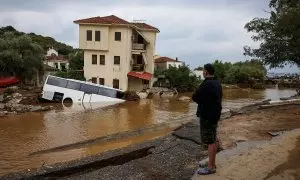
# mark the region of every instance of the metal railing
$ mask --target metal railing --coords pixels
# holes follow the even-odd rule
[[[135,50],[145,50],[145,46],[146,45],[142,44],[133,43],[132,45],[132,49]]]

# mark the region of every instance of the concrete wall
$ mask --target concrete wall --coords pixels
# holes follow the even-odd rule
[[[170,66],[174,67],[179,68],[179,67],[184,65],[183,64],[182,62],[167,62],[167,66],[166,64],[167,68],[167,70]]]

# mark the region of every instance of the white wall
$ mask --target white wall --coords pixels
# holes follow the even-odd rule
[[[170,66],[174,67],[179,68],[179,67],[184,65],[183,64],[182,62],[167,62],[167,70]]]
[[[51,56],[52,54],[56,54],[54,55],[58,56],[58,52],[52,48],[49,48],[48,52],[47,50],[47,56]]]
[[[62,63],[66,65],[66,69],[69,69],[69,62],[67,61],[44,61],[44,64],[46,64],[52,67],[56,68],[55,65],[56,62],[58,65],[58,69],[61,70],[62,69],[61,65]]]
[[[204,80],[203,71],[201,70],[194,70],[193,72],[197,77],[201,77],[201,80]]]

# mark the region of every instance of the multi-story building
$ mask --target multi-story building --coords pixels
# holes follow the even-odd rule
[[[118,17],[111,15],[111,16],[87,18],[74,21],[75,24],[79,24],[79,48],[84,50],[84,75],[87,80],[91,80],[92,82],[124,90],[140,90],[152,86],[153,82],[154,63],[153,58],[155,51],[156,36],[159,31],[158,29],[145,23],[132,23]]]

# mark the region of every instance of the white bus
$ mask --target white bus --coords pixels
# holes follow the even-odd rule
[[[59,101],[65,103],[85,103],[102,102],[108,104],[114,104],[124,102],[124,92],[118,89],[111,88],[109,87],[96,84],[77,80],[69,79],[62,78],[49,75],[46,80],[44,85],[43,90],[42,98],[47,100],[54,101]]]

